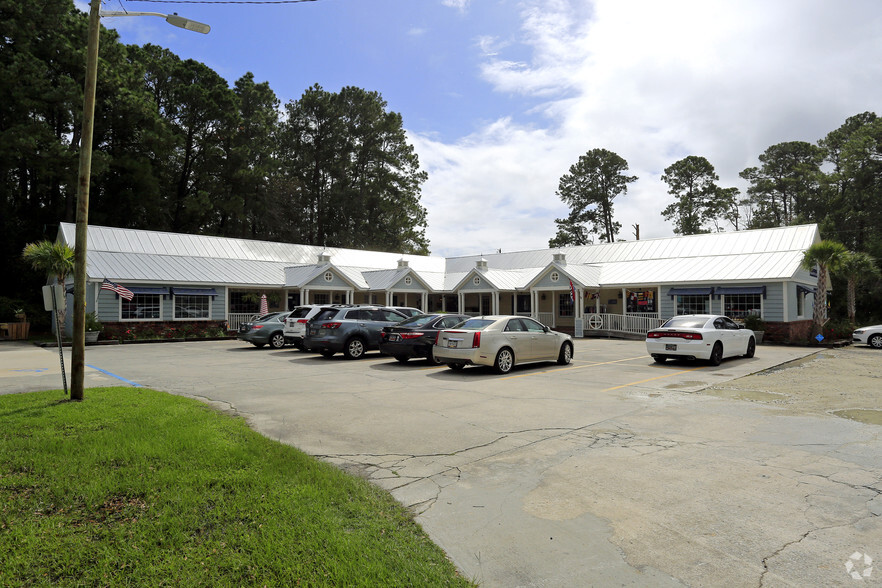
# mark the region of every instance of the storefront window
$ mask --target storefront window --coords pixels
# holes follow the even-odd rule
[[[724,295],[724,314],[729,317],[735,319],[742,319],[750,315],[762,316],[762,294],[736,294],[734,295]]]
[[[249,300],[244,300],[242,299],[250,294],[248,292],[231,290],[229,293],[229,313],[257,313],[259,310],[259,302],[251,299],[253,297],[249,296]]]
[[[651,290],[645,291],[628,291],[627,310],[628,313],[656,313],[655,291]]]
[[[174,319],[206,319],[210,318],[211,297],[206,295],[175,295],[174,300]]]
[[[708,314],[709,296],[699,295],[677,295],[677,315],[690,314]]]
[[[518,294],[516,297],[516,302],[517,306],[516,313],[531,313],[531,296],[528,294]]]
[[[160,319],[161,294],[135,294],[131,300],[120,299],[121,303],[121,320],[155,320]]]

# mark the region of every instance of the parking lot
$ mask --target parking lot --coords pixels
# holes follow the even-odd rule
[[[654,365],[642,342],[579,339],[572,365],[540,364],[520,367],[504,377],[474,366],[458,372],[413,360],[405,365],[373,353],[358,361],[322,357],[286,348],[275,352],[231,341],[88,347],[86,386],[141,385],[203,399],[222,409],[244,416],[260,432],[374,481],[416,512],[418,521],[467,576],[487,586],[664,585],[719,586],[856,585],[846,564],[854,553],[882,556],[882,450],[878,426],[822,414],[796,413],[774,405],[705,393],[710,388],[808,356],[813,349],[761,346],[753,359],[726,360],[719,367],[681,362]],[[61,387],[57,350],[7,343],[0,346],[0,388],[7,393]],[[881,572],[872,572],[860,582],[877,583]]]

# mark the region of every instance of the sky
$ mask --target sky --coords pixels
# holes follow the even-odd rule
[[[689,155],[705,156],[716,169],[722,187],[748,188],[738,172],[759,164],[758,156],[770,146],[787,140],[815,142],[856,114],[882,111],[882,4],[877,0],[667,0],[317,0],[282,4],[153,2],[130,0],[105,0],[103,10],[175,13],[211,25],[211,33],[204,35],[176,28],[155,17],[104,18],[101,23],[118,31],[124,44],[159,44],[181,57],[203,62],[232,83],[250,71],[258,82],[268,82],[283,105],[316,83],[332,93],[350,85],[381,93],[389,110],[401,113],[408,138],[429,178],[422,188],[421,202],[428,212],[427,235],[433,255],[451,256],[546,248],[556,233],[555,221],[570,212],[556,194],[560,178],[590,149],[605,148],[623,157],[638,180],[614,201],[614,218],[623,225],[618,238],[632,240],[638,224],[641,239],[673,236],[673,226],[660,213],[673,200],[661,178],[664,168]]]

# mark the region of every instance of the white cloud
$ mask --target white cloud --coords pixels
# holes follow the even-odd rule
[[[842,124],[847,117],[867,110],[880,111],[878,96],[882,96],[882,45],[877,41],[882,17],[874,0],[839,3],[791,0],[776,2],[675,1],[671,2],[530,0],[521,3],[520,43],[530,47],[529,59],[507,59],[505,47],[498,47],[490,36],[476,40],[484,59],[480,74],[498,93],[526,95],[540,102],[529,117],[503,116],[480,131],[449,145],[424,136],[410,136],[430,177],[423,191],[423,202],[429,211],[429,235],[434,252],[452,254],[545,247],[555,232],[554,219],[568,213],[554,193],[559,179],[582,154],[596,146],[613,150],[629,162],[632,174],[641,177],[616,203],[616,219],[624,226],[619,238],[633,239],[631,224],[640,223],[642,239],[673,234],[659,213],[670,200],[660,176],[664,168],[688,154],[703,155],[715,166],[724,186],[746,187],[737,175],[771,144],[792,140],[815,141]],[[534,117],[541,113],[540,129]]]
[[[470,3],[470,0],[442,0],[442,5],[450,7],[455,8],[461,11],[465,11],[468,7]]]

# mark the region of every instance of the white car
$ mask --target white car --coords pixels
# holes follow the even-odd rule
[[[570,335],[554,331],[529,317],[504,315],[506,316],[483,316],[471,318],[453,328],[439,331],[432,353],[436,361],[456,370],[461,369],[467,365],[479,365],[492,366],[499,374],[506,374],[517,364],[545,361],[556,361],[562,365],[569,364],[573,356],[573,341]]]
[[[882,325],[873,325],[875,326],[861,327],[853,332],[853,343],[862,343],[876,349],[882,349]]]
[[[740,356],[750,358],[754,356],[756,347],[755,333],[725,316],[715,315],[679,315],[671,318],[659,327],[648,332],[646,338],[647,351],[657,363],[663,363],[668,359],[699,359],[709,361],[711,365],[718,366],[724,358]]]
[[[298,349],[303,350],[303,340],[305,336],[307,323],[312,318],[321,310],[321,305],[308,304],[295,307],[292,311],[285,323],[283,331],[285,343],[293,345]]]

